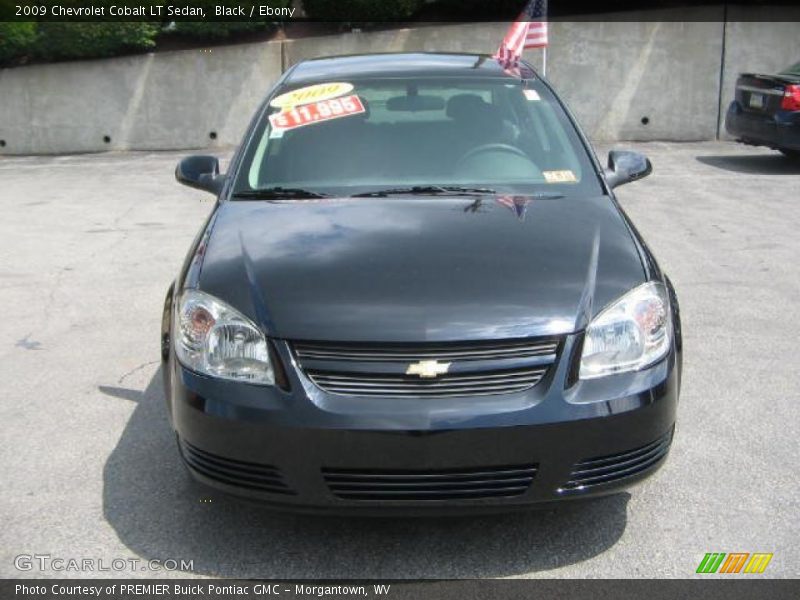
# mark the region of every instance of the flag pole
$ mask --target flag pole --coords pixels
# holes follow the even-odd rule
[[[546,78],[547,74],[547,46],[543,46],[543,61],[542,76]]]

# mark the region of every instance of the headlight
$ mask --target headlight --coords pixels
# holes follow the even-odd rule
[[[672,332],[669,304],[666,290],[663,284],[652,282],[641,285],[626,294],[595,317],[586,330],[580,368],[580,379],[595,378],[614,373],[639,370],[652,364],[666,355],[670,347]]]
[[[274,377],[265,336],[249,319],[231,307],[212,296],[196,290],[188,289],[183,292],[179,302],[175,330],[175,344],[177,357],[186,367],[197,372],[215,377],[259,384],[274,384]]]

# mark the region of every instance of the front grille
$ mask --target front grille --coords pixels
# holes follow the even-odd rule
[[[280,494],[296,494],[285,482],[279,469],[274,466],[225,458],[202,450],[182,439],[180,443],[183,457],[190,468],[207,477],[225,484],[254,490]]]
[[[539,340],[522,339],[503,342],[447,343],[431,344],[335,344],[308,342],[295,342],[294,349],[299,359],[319,359],[323,360],[384,362],[395,361],[416,361],[428,359],[447,360],[481,360],[510,359],[555,354],[559,342],[553,339]]]
[[[493,395],[520,392],[528,389],[540,382],[556,359],[560,341],[552,338],[497,341],[408,344],[293,342],[293,350],[301,368],[316,386],[329,393],[354,396],[381,397],[422,397],[426,398]],[[450,364],[448,373],[429,378],[405,374],[408,366],[417,362],[431,360]]]
[[[337,497],[350,500],[433,501],[512,497],[522,495],[528,490],[537,472],[537,464],[515,466],[485,467],[457,470],[394,471],[322,469],[323,476],[330,490]]]
[[[446,397],[488,395],[517,392],[530,388],[540,381],[547,369],[524,369],[482,373],[478,375],[445,375],[432,380],[425,380],[418,377],[403,375],[390,375],[377,376],[365,374],[348,374],[312,371],[308,372],[309,378],[319,387],[331,393],[347,395],[392,397],[410,396],[415,397]]]
[[[646,445],[623,453],[588,459],[576,463],[573,469],[569,481],[558,491],[565,492],[576,492],[588,490],[600,485],[610,483],[633,476],[652,467],[666,456],[672,440],[672,430],[669,433]]]

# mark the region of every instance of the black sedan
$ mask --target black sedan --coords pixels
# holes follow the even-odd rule
[[[736,85],[735,100],[730,104],[726,117],[726,128],[729,133],[742,143],[769,147],[780,151],[787,156],[800,160],[800,62],[775,75],[767,75],[744,73],[739,76]]]
[[[488,56],[452,54],[386,54],[310,60],[288,70],[260,106],[225,176],[212,156],[187,157],[176,167],[178,181],[216,194],[217,202],[167,297],[163,314],[162,348],[168,409],[183,459],[195,478],[215,488],[279,506],[317,511],[404,512],[503,510],[610,493],[642,480],[663,464],[673,438],[681,370],[681,328],[675,291],[612,194],[613,187],[646,176],[652,169],[648,159],[633,152],[613,151],[604,170],[571,115],[545,80],[528,71],[506,71]]]

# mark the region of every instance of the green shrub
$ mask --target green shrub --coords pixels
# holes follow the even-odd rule
[[[303,0],[303,7],[308,18],[326,21],[364,22],[396,21],[408,19],[423,6],[426,0]]]
[[[170,25],[167,30],[184,36],[200,39],[223,39],[239,33],[246,33],[256,31],[262,31],[274,27],[274,22],[258,21],[255,15],[252,21],[206,21],[202,22],[182,21],[177,21]],[[245,11],[245,15],[249,17],[249,12],[252,2],[242,2],[235,0],[201,0],[192,4],[196,6],[203,7],[207,18],[215,16],[215,6],[226,6],[234,8],[241,6]],[[290,6],[291,0],[273,0],[267,3],[271,8],[281,8]]]
[[[16,58],[20,57],[29,53],[36,39],[36,24],[31,22],[0,22],[0,65],[6,64]]]
[[[38,26],[38,37],[36,45],[36,56],[42,59],[49,60],[91,58],[115,56],[126,52],[144,50],[155,46],[154,39],[160,29],[160,25],[156,23],[138,22],[108,22],[86,23],[41,22]]]
[[[222,39],[227,38],[238,33],[244,33],[264,30],[273,26],[273,23],[255,21],[249,22],[200,22],[180,21],[169,27],[168,31],[184,36],[199,39]]]
[[[511,21],[516,19],[526,5],[527,0],[493,0],[489,3],[485,0],[434,0],[433,5],[443,10],[457,19],[460,14],[463,19],[486,19],[498,21]]]

